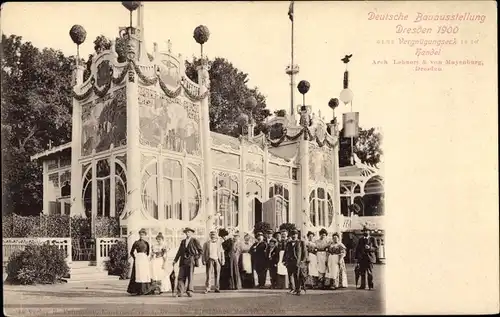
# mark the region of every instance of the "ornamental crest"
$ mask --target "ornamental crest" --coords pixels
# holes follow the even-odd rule
[[[176,63],[173,62],[169,59],[165,60],[162,60],[160,65],[158,66],[159,70],[159,76],[161,80],[163,83],[172,87],[178,87],[180,83],[180,79],[181,79],[179,67]]]
[[[97,66],[96,83],[97,87],[102,87],[109,83],[111,79],[112,69],[112,68],[109,61],[107,60],[106,60],[102,62]]]

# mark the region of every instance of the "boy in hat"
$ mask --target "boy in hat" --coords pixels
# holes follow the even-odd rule
[[[271,229],[270,229],[266,231],[266,235],[265,240],[266,243],[270,243],[269,242],[273,237],[274,231]]]
[[[279,257],[279,250],[277,246],[276,248],[277,241],[273,238],[271,239],[270,239],[268,243],[268,247],[266,251],[266,254],[267,266],[269,270],[270,279],[271,283],[271,289],[275,289],[277,286],[278,270],[277,265],[278,267]]]
[[[191,236],[194,232],[194,230],[190,228],[185,228],[184,231],[186,238],[181,241],[179,248],[173,262],[173,267],[180,258],[177,291],[177,297],[181,296],[187,288],[186,294],[191,298],[194,291],[193,278],[194,268],[197,264],[198,258],[202,254],[203,250],[197,239]]]
[[[299,232],[295,229],[291,231],[291,239],[287,242],[285,250],[283,262],[287,268],[289,279],[291,281],[293,280],[294,291],[291,293],[296,295],[300,295],[302,283],[300,276],[301,274],[300,270],[304,265],[304,264],[307,259],[307,252],[306,247],[304,241],[300,241],[298,238]]]
[[[363,236],[358,242],[356,249],[356,260],[359,265],[359,269],[361,277],[361,285],[357,289],[366,289],[366,278],[368,281],[368,287],[370,290],[374,288],[373,281],[373,265],[376,261],[376,256],[375,254],[378,248],[377,242],[374,238],[370,236],[369,231],[365,226],[363,229]]]
[[[253,270],[255,270],[257,274],[258,278],[258,282],[259,288],[265,288],[265,283],[267,272],[267,268],[266,253],[267,245],[265,241],[264,242],[264,237],[262,232],[257,232],[256,235],[257,242],[252,245],[250,252],[252,260],[252,264]]]

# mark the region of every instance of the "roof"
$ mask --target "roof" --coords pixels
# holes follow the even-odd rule
[[[39,159],[56,153],[69,149],[71,149],[71,142],[68,142],[68,143],[54,147],[50,149],[36,154],[30,157],[31,161]]]

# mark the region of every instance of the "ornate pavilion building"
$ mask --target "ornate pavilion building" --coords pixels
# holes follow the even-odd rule
[[[209,128],[209,87],[208,62],[203,56],[197,69],[199,82],[195,83],[185,75],[183,56],[173,54],[171,47],[164,51],[159,51],[155,43],[151,61],[145,49],[142,4],[138,9],[138,26],[120,27],[120,35],[127,45],[127,61],[118,63],[114,42],[111,49],[94,53],[89,79],[83,80],[84,67],[78,64],[74,73],[72,132],[72,142],[55,147],[32,157],[43,164],[44,189],[43,212],[78,215],[89,217],[120,217],[121,236],[134,241],[140,228],[147,228],[150,238],[162,231],[168,244],[175,245],[183,237],[182,229],[188,226],[196,230],[196,236],[204,239],[212,228],[223,227],[249,233],[257,222],[266,221],[276,228],[282,223],[293,222],[304,233],[310,230],[316,232],[325,227],[330,233],[344,231],[345,218],[341,213],[338,128],[336,123],[327,124],[320,116],[311,116],[311,110],[303,111],[299,125],[293,115],[271,118],[268,123],[269,131],[254,136],[254,122],[250,116],[244,124],[247,132],[238,138],[211,132]],[[208,28],[201,26],[195,29],[195,38],[202,46],[208,39]],[[76,25],[72,30],[72,37],[77,45],[82,44],[81,34],[84,29]]]

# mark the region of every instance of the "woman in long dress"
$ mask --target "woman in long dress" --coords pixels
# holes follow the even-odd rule
[[[347,288],[347,277],[346,268],[345,264],[344,259],[346,255],[346,248],[344,244],[340,242],[340,237],[338,233],[333,233],[333,241],[328,250],[329,255],[328,258],[328,271],[325,277],[331,279],[331,284],[333,289],[342,288]]]
[[[318,281],[318,287],[323,289],[328,286],[328,282],[325,276],[327,269],[327,250],[330,244],[327,238],[327,233],[326,229],[322,228],[319,233],[320,237],[316,242],[317,253],[316,254],[317,259]]]
[[[279,260],[277,269],[276,285],[275,289],[285,289],[289,288],[291,291],[291,284],[288,283],[288,274],[286,266],[283,263],[283,259],[286,246],[288,239],[288,231],[285,229],[281,229],[279,237],[277,240],[277,246],[279,249]]]
[[[247,233],[244,237],[244,242],[241,243],[239,247],[241,252],[240,259],[240,273],[242,285],[242,288],[255,288],[255,281],[253,272],[252,267],[250,249],[253,244],[251,240],[251,235]]]
[[[220,290],[229,290],[234,289],[234,285],[233,280],[231,273],[231,255],[233,251],[233,239],[228,238],[229,232],[225,229],[219,229],[219,236],[223,239],[222,246],[224,253],[225,260],[223,266],[221,266],[220,279]]]
[[[313,288],[317,288],[318,272],[318,264],[316,255],[317,251],[316,243],[313,240],[315,234],[310,231],[307,234],[307,238],[306,245],[308,252],[308,274],[306,278],[306,286]]]
[[[240,256],[242,251],[239,233],[237,231],[233,236],[233,246],[232,250],[230,254],[230,263],[231,283],[232,288],[237,290],[242,288],[242,284],[240,274],[240,267],[239,263],[240,261]]]
[[[150,248],[149,244],[145,239],[147,233],[145,229],[141,229],[139,232],[140,240],[135,241],[131,249],[130,255],[134,259],[133,264],[130,281],[128,287],[127,292],[131,294],[138,295],[147,295],[152,293],[154,288],[151,284],[151,280],[150,263],[149,258]]]
[[[164,243],[164,238],[161,232],[156,236],[156,243],[152,246],[151,251],[151,275],[152,283],[160,287],[161,292],[166,292],[170,290],[170,286],[168,281],[167,260],[167,249]]]

